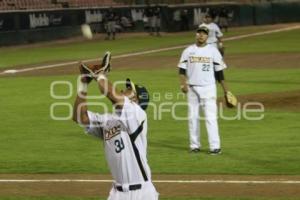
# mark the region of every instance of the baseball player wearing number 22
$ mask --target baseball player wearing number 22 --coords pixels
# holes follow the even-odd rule
[[[84,126],[87,133],[102,140],[104,144],[105,155],[114,181],[113,186],[109,195],[108,200],[158,200],[158,194],[152,183],[150,168],[148,164],[146,156],[147,152],[147,116],[145,111],[149,101],[149,95],[145,87],[135,84],[128,79],[124,83],[126,90],[119,92],[108,79],[106,75],[110,70],[110,53],[106,52],[101,65],[89,66],[85,64],[80,65],[81,76],[78,87],[78,92],[74,106],[73,120],[79,124]],[[106,113],[102,114],[92,112],[88,110],[86,102],[88,85],[94,78],[100,90],[111,102],[115,108],[115,112],[111,114]]]
[[[187,93],[188,101],[189,132],[190,140],[190,148],[191,152],[199,152],[201,148],[200,135],[199,111],[202,107],[205,115],[205,119],[210,149],[208,153],[212,155],[216,155],[221,153],[221,147],[217,119],[217,106],[216,99],[217,95],[216,90],[216,80],[221,84],[225,94],[229,91],[228,90],[224,80],[224,75],[223,71],[226,67],[222,57],[217,48],[206,43],[210,29],[204,26],[200,26],[197,30],[196,35],[196,44],[190,46],[185,49],[182,54],[178,65],[181,88],[182,92]]]

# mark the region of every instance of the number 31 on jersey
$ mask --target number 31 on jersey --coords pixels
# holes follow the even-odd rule
[[[118,139],[114,141],[115,147],[115,149],[116,153],[120,153],[125,147],[124,143],[122,138]]]

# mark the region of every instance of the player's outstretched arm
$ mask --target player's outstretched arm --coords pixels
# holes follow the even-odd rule
[[[84,125],[89,125],[89,120],[87,112],[86,98],[87,93],[83,92],[80,93],[82,94],[77,94],[77,96],[75,100],[73,111],[73,121],[75,121],[77,123]]]
[[[85,76],[82,72],[82,66],[80,66],[81,75],[78,85],[78,90],[76,98],[74,103],[73,112],[73,121],[75,121],[77,123],[84,125],[89,125],[89,119],[87,111],[87,105],[86,101],[87,89],[88,85],[91,81],[92,79],[86,75]]]
[[[112,103],[113,104],[118,108],[122,108],[124,103],[124,97],[117,89],[108,79],[105,74],[101,73],[100,73],[97,78],[97,80],[98,86],[102,94],[104,94]]]

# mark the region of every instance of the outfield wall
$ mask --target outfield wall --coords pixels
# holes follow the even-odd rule
[[[74,36],[80,35],[80,25],[84,23],[90,23],[94,32],[105,33],[105,25],[104,18],[105,14],[109,8],[87,8],[85,9],[39,10],[13,11],[0,12],[0,45],[8,45],[26,43],[31,43],[41,41],[47,41],[57,39],[68,38]],[[235,26],[258,25],[300,21],[300,2],[294,1],[284,3],[280,2],[269,2],[257,4],[207,4],[203,5],[199,4],[171,5],[160,5],[161,9],[161,14],[162,30],[168,32],[173,32],[194,29],[202,20],[205,13],[209,10],[214,10],[216,13],[223,8],[227,9],[229,16],[229,20],[230,26]],[[134,26],[128,29],[120,26],[120,31],[129,32],[133,31],[140,32],[145,31],[145,19],[143,15],[146,6],[131,6],[129,7],[118,7],[114,8],[118,16],[125,16],[133,21]],[[187,20],[183,21],[181,15],[181,11],[186,11],[187,16]]]

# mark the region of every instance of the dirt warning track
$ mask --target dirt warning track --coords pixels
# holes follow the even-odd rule
[[[249,176],[227,175],[166,175],[154,175],[153,181],[162,198],[163,197],[300,197],[300,176]],[[26,175],[18,174],[10,174],[6,175],[0,175],[0,196],[71,196],[90,197],[97,196],[106,197],[112,186],[112,181],[110,175],[76,174],[55,174],[57,175],[37,174]]]

